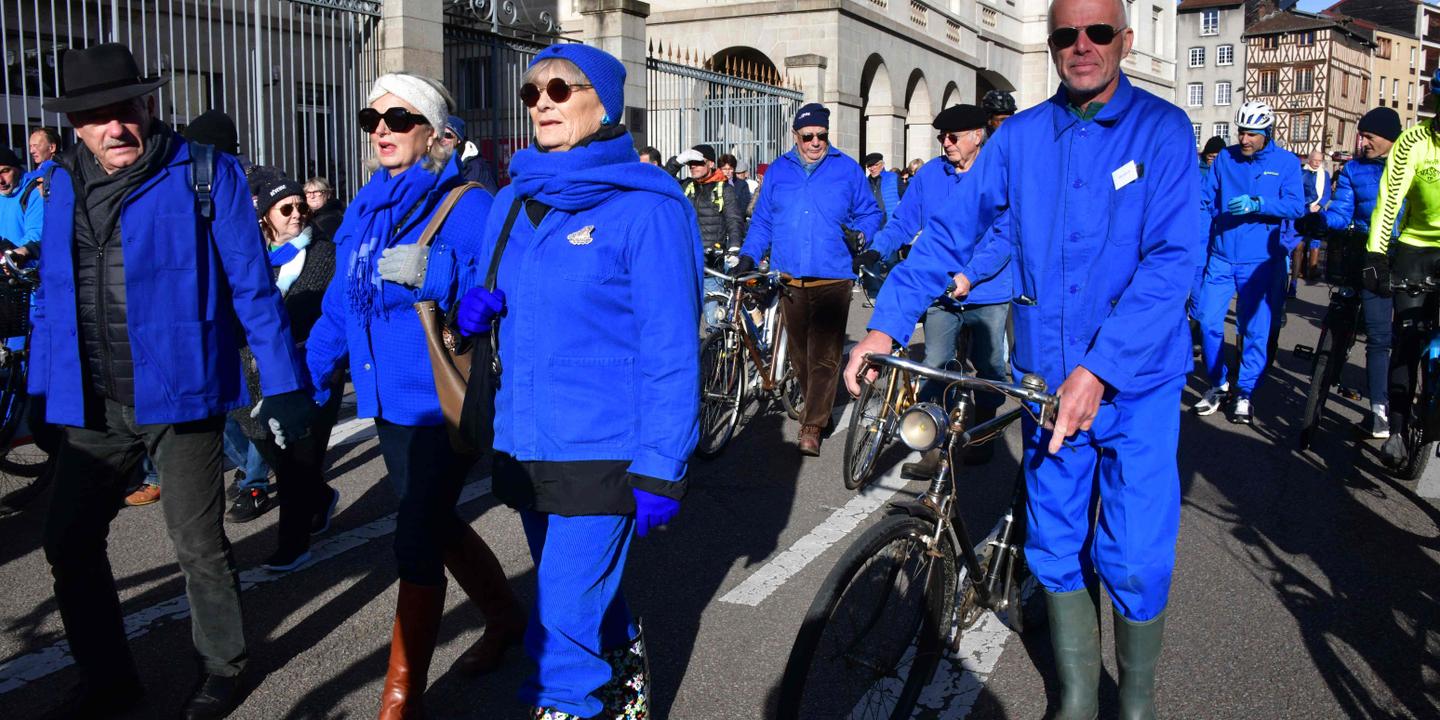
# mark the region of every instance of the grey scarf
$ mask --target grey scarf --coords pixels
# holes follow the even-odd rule
[[[74,160],[77,190],[77,201],[75,211],[75,234],[81,247],[95,247],[108,244],[117,233],[121,206],[127,196],[162,168],[171,155],[178,138],[168,126],[157,120],[152,120],[145,142],[145,150],[134,164],[107,175],[92,152],[83,144],[78,147]]]

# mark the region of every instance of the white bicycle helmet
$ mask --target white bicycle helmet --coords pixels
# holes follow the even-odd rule
[[[1244,102],[1237,111],[1235,118],[1235,124],[1240,130],[1257,131],[1268,129],[1273,125],[1274,119],[1273,110],[1268,104],[1254,100]]]

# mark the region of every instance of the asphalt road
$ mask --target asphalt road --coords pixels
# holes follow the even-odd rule
[[[1293,451],[1306,366],[1284,349],[1256,397],[1256,425],[1231,426],[1220,413],[1203,419],[1186,413],[1181,436],[1182,521],[1158,697],[1165,718],[1435,718],[1440,710],[1440,507],[1380,470],[1372,441],[1360,441],[1352,428],[1362,413],[1359,401],[1333,400],[1322,438],[1309,454]],[[625,587],[632,605],[644,618],[654,677],[653,717],[704,720],[764,718],[773,713],[775,692],[793,637],[817,588],[848,542],[877,518],[884,501],[920,488],[889,480],[856,497],[840,484],[843,429],[826,442],[821,458],[802,459],[792,447],[796,426],[778,412],[756,411],[721,458],[693,464],[691,495],[672,527],[634,544]],[[316,543],[318,562],[284,576],[257,569],[274,545],[275,513],[249,524],[226,526],[242,567],[247,634],[251,644],[249,696],[232,718],[373,718],[385,669],[396,584],[391,548],[394,506],[374,439],[359,421],[343,428],[350,438],[333,448],[331,479],[343,495],[334,528]],[[157,506],[123,510],[112,527],[110,552],[148,702],[128,718],[173,717],[196,680],[183,587]],[[74,681],[40,543],[45,497],[34,508],[0,520],[0,717],[29,719],[45,711]],[[1018,636],[988,616],[956,660],[947,662],[924,697],[926,718],[1041,718],[1056,694],[1042,600],[1035,594],[1026,606],[1027,630]],[[527,718],[514,696],[530,666],[518,651],[498,673],[474,681],[448,669],[482,629],[477,615],[452,587],[426,702],[436,718]],[[523,601],[534,597],[533,570],[517,516],[488,495],[488,483],[477,469],[458,510],[493,546]],[[1009,497],[1019,442],[1013,428],[993,463],[965,476],[967,520],[978,534],[989,528]],[[1314,342],[1326,288],[1302,287],[1279,346]],[[1114,660],[1107,660],[1103,713],[1114,714]],[[858,338],[869,312],[856,304],[851,312],[851,339]],[[1363,384],[1358,351],[1344,378],[1352,386]],[[1192,376],[1186,407],[1204,387]],[[890,452],[883,462],[898,466],[905,453]]]

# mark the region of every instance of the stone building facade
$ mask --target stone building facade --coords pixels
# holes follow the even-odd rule
[[[1390,104],[1407,119],[1405,105],[1413,102],[1415,120],[1434,117],[1434,106],[1425,102],[1430,80],[1440,62],[1440,7],[1415,0],[1341,0],[1324,11],[1327,15],[1352,18],[1370,23],[1383,31],[1401,37],[1407,49],[1403,54],[1392,53],[1392,58],[1376,59],[1376,78],[1384,74],[1390,84],[1385,96],[1387,104],[1400,99],[1400,106]],[[1381,71],[1382,60],[1389,60],[1384,64],[1386,72]]]
[[[1233,120],[1235,112],[1244,100],[1246,49],[1244,37],[1245,23],[1245,0],[1185,0],[1178,5],[1176,25],[1177,75],[1175,103],[1186,111],[1191,120],[1198,150],[1212,136],[1221,137],[1228,145],[1237,141]]]

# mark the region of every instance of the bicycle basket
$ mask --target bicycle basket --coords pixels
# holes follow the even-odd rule
[[[1324,280],[1332,285],[1359,286],[1361,279],[1361,274],[1365,261],[1365,248],[1368,238],[1366,234],[1350,230],[1337,233],[1331,233],[1325,243],[1324,258]]]
[[[30,307],[31,289],[25,286],[0,283],[0,338],[20,337],[28,334],[30,327],[29,311]]]

